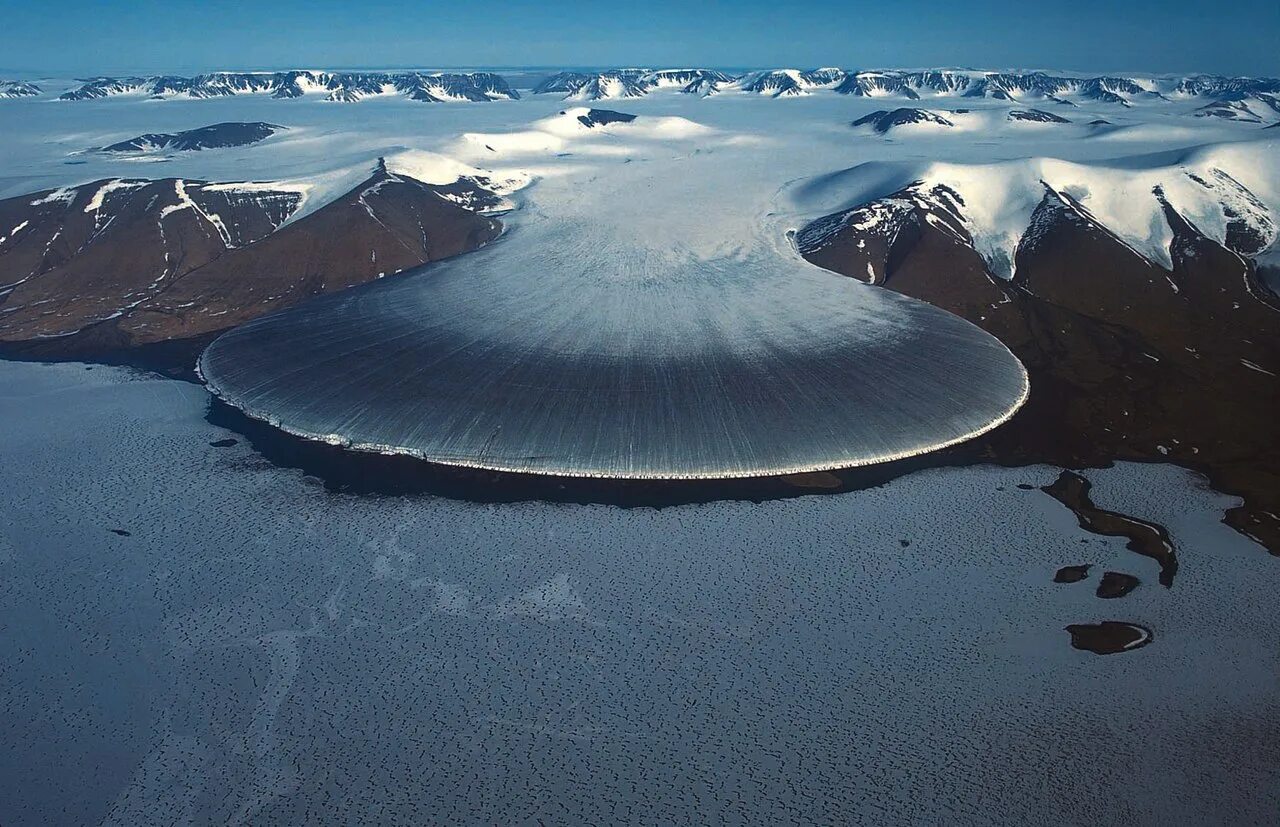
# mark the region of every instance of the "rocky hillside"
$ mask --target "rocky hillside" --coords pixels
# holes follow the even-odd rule
[[[498,237],[500,221],[476,212],[502,205],[500,196],[475,178],[459,178],[447,183],[428,183],[383,164],[347,192],[313,209],[302,210],[307,191],[306,184],[217,184],[179,179],[112,179],[0,201],[0,226],[12,228],[0,241],[0,342],[36,347],[40,353],[74,353],[78,349],[128,348],[150,343],[205,336],[321,293],[339,290],[473,249]]]
[[[1000,338],[1029,369],[1032,391],[1027,406],[1006,425],[980,439],[987,456],[1009,462],[1049,462],[1070,467],[1104,464],[1116,459],[1171,461],[1207,472],[1219,489],[1244,496],[1245,505],[1228,513],[1229,524],[1280,552],[1280,337],[1280,311],[1275,297],[1259,283],[1254,256],[1275,238],[1262,204],[1253,201],[1254,215],[1245,214],[1243,188],[1220,169],[1219,179],[1201,181],[1228,201],[1226,226],[1213,233],[1205,228],[1208,212],[1181,211],[1159,185],[1151,193],[1167,235],[1166,260],[1157,260],[1082,203],[1083,188],[1040,183],[1039,198],[1006,263],[978,235],[992,232],[972,194],[981,170],[953,176],[953,184],[921,182],[813,222],[796,235],[800,253],[816,265],[933,303],[973,322]]]

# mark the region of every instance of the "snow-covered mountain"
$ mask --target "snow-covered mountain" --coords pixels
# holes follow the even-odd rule
[[[933,217],[930,223],[960,229],[994,276],[1013,278],[1019,250],[1033,242],[1039,228],[1036,215],[1048,198],[1099,227],[1151,264],[1169,271],[1173,267],[1175,223],[1190,225],[1202,236],[1243,256],[1255,257],[1274,249],[1280,229],[1280,147],[1269,141],[1212,146],[1183,152],[1174,158],[1147,156],[1104,164],[1082,164],[1046,158],[1032,158],[984,164],[890,162],[865,164],[827,177],[803,190],[806,201],[815,205],[846,196],[854,204],[810,225],[796,237],[801,250],[813,254],[850,226],[886,238],[896,237],[906,220],[918,210]]]
[[[1280,79],[1195,75],[1185,77],[1082,75],[1037,71],[986,71],[969,69],[851,70],[835,67],[811,69],[778,68],[753,71],[736,75],[713,69],[628,67],[589,72],[562,70],[534,85],[533,94],[559,94],[566,99],[585,101],[637,98],[664,88],[702,96],[736,92],[782,98],[799,97],[821,90],[863,97],[894,97],[912,100],[935,98],[984,98],[1014,102],[1045,101],[1065,106],[1104,103],[1127,107],[1145,101],[1198,99],[1224,112],[1238,102],[1264,118],[1280,114]],[[249,94],[288,98],[319,95],[331,101],[354,102],[370,96],[400,95],[419,101],[480,101],[520,97],[501,75],[487,72],[342,72],[298,70],[282,72],[216,72],[188,77],[171,75],[90,78],[58,97],[63,100],[85,100],[124,94],[163,98],[202,98]],[[0,81],[0,98],[39,95],[39,88],[19,81]]]
[[[736,82],[735,87],[744,92],[778,98],[783,97],[795,97],[807,94],[811,86],[805,79],[802,72],[792,69],[781,69],[760,72],[745,76]]]
[[[41,91],[40,87],[34,84],[22,81],[10,80],[0,80],[0,98],[10,98],[31,97],[40,95]]]
[[[648,91],[639,82],[624,75],[607,73],[590,78],[583,84],[565,96],[565,100],[574,100],[587,101],[617,99],[636,98],[644,96]]]
[[[532,122],[523,129],[506,132],[464,133],[448,153],[454,156],[474,159],[481,163],[490,158],[573,154],[607,156],[626,155],[645,143],[678,141],[702,138],[714,132],[705,126],[682,117],[666,116],[647,116],[642,118],[628,113],[580,106],[563,110],[555,115]]]
[[[705,69],[674,69],[620,68],[597,73],[561,72],[547,78],[534,87],[533,94],[561,93],[568,100],[590,101],[641,97],[654,90],[675,88],[685,91],[694,86],[730,82],[732,77],[722,72]]]
[[[1246,98],[1280,94],[1280,78],[1262,78],[1232,77],[1213,75],[1196,75],[1180,79],[1173,88],[1173,93],[1177,95],[1199,97],[1213,97],[1226,100],[1240,100]]]
[[[484,101],[519,98],[519,94],[498,74],[486,72],[456,73],[393,72],[335,72],[306,70],[268,73],[248,72],[219,72],[186,77],[169,75],[141,77],[102,77],[86,80],[78,87],[60,95],[58,99],[71,101],[94,99],[128,94],[159,98],[208,98],[247,94],[263,94],[280,99],[297,98],[309,95],[323,95],[326,100],[352,102],[371,96],[398,95],[425,102],[464,101]]]
[[[911,100],[934,97],[978,97],[1009,101],[1044,100],[1070,107],[1086,101],[1131,106],[1134,102],[1194,96],[1233,100],[1253,99],[1274,100],[1280,89],[1280,80],[1264,78],[1232,78],[1204,75],[1181,78],[1065,75],[1040,71],[1012,72],[947,69],[907,70],[850,70],[830,67],[814,69],[780,68],[754,71],[735,76],[709,69],[653,70],[642,68],[622,68],[593,73],[559,72],[535,86],[534,93],[560,93],[572,99],[585,100],[638,97],[658,88],[676,88],[699,96],[736,92],[782,98],[803,96],[827,88],[841,94],[870,97],[899,97]]]
[[[534,95],[546,95],[553,92],[560,92],[568,99],[597,100],[587,96],[597,92],[603,97],[611,95],[615,97],[641,97],[646,91],[640,79],[648,75],[653,69],[626,68],[628,69],[610,69],[605,72],[557,72],[533,88]]]
[[[1003,100],[1042,99],[1071,103],[1070,98],[1127,105],[1131,98],[1158,94],[1133,79],[1103,76],[1095,77],[1069,77],[1040,72],[1013,73],[946,70],[924,71],[868,71],[851,73],[835,88],[839,93],[874,97],[893,96],[915,99],[931,96],[985,97]]]
[[[677,87],[683,90],[691,86],[709,83],[723,83],[731,80],[732,76],[720,71],[705,69],[665,69],[648,73],[641,82],[646,89],[669,88]]]
[[[1275,503],[1275,412],[1280,401],[1280,301],[1265,285],[1265,263],[1277,253],[1277,220],[1280,215],[1280,144],[1257,139],[1088,164],[1034,157],[997,163],[868,164],[798,186],[800,211],[823,210],[845,198],[846,205],[806,225],[794,236],[799,253],[817,266],[934,304],[998,336],[1027,368],[1032,390],[1027,405],[992,441],[995,455],[1046,457],[1065,464],[1089,464],[1122,458],[1191,464],[1255,501]],[[1254,506],[1228,514],[1223,521],[1252,537],[1277,537],[1274,503],[1253,517]]]

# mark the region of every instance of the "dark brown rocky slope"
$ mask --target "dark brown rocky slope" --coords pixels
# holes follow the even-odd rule
[[[500,222],[459,206],[457,202],[489,204],[492,193],[458,191],[458,184],[436,186],[391,173],[382,164],[370,177],[345,195],[288,224],[303,199],[299,192],[256,185],[237,188],[182,180],[107,180],[0,201],[0,227],[17,228],[0,241],[0,342],[41,355],[66,355],[176,340],[199,339],[318,294],[339,290],[428,262],[475,249],[500,234]]]
[[[1280,315],[1270,294],[1257,283],[1248,233],[1228,234],[1226,247],[1207,238],[1165,204],[1166,217],[1174,233],[1171,272],[1140,257],[1067,195],[1048,189],[1016,254],[1013,280],[994,277],[972,245],[959,197],[940,187],[928,192],[911,187],[882,200],[816,221],[796,237],[802,255],[819,266],[926,300],[969,320],[1000,338],[1028,367],[1032,388],[1029,402],[1010,422],[978,440],[983,455],[1005,463],[1044,462],[1070,467],[1106,464],[1115,459],[1173,462],[1205,472],[1218,489],[1243,496],[1245,505],[1228,513],[1227,522],[1280,554],[1280,363]]]

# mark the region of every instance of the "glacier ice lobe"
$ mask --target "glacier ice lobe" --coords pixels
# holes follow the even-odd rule
[[[212,391],[239,409],[293,433],[365,450],[414,455],[434,462],[515,472],[621,478],[725,478],[858,466],[922,453],[969,438],[1005,420],[1024,400],[1028,385],[1023,367],[995,338],[936,308],[809,268],[797,260],[757,252],[740,258],[713,258],[630,246],[590,222],[565,219],[524,226],[497,245],[429,268],[320,299],[234,329],[216,340],[201,357],[201,371]]]
[[[466,135],[453,149],[488,159],[498,150],[540,171],[538,184],[524,194],[503,239],[482,250],[253,321],[218,338],[203,354],[200,368],[212,391],[237,408],[295,434],[370,451],[406,454],[445,464],[564,476],[658,479],[747,477],[856,466],[915,455],[969,438],[1004,421],[1028,393],[1025,370],[1003,345],[967,322],[930,306],[821,271],[801,260],[787,239],[792,220],[778,213],[773,150],[679,118],[647,118],[619,129],[589,129],[576,119],[586,108],[534,123],[532,131]]]

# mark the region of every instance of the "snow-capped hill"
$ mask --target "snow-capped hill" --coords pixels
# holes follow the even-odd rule
[[[905,84],[922,96],[927,93],[940,96],[954,96],[962,94],[968,89],[973,79],[972,73],[952,70],[930,70],[907,73],[904,77]]]
[[[1260,95],[1273,95],[1280,94],[1280,78],[1264,78],[1230,77],[1214,75],[1197,75],[1181,79],[1172,91],[1175,95],[1185,97],[1211,97],[1226,100],[1239,100]]]
[[[98,151],[108,153],[147,153],[169,151],[180,152],[243,146],[259,142],[286,128],[263,122],[226,122],[174,133],[148,133],[103,147]]]
[[[37,85],[27,82],[11,80],[0,80],[0,98],[16,98],[37,96],[41,94],[41,90]]]
[[[414,100],[431,102],[460,101],[480,102],[504,99],[519,99],[519,93],[510,88],[505,79],[494,73],[480,72],[476,73],[437,73],[431,74],[413,73],[396,76],[392,81],[395,89]]]
[[[847,74],[842,83],[835,87],[835,91],[842,94],[871,97],[902,97],[912,100],[927,96],[934,97],[948,97],[972,95],[976,80],[982,77],[981,73],[953,70],[891,71],[861,71]]]
[[[531,90],[531,94],[547,94],[554,93],[567,94],[575,91],[587,82],[591,76],[583,73],[568,71],[563,71],[554,74],[537,83]]]
[[[800,71],[793,69],[778,69],[759,72],[745,76],[737,81],[738,88],[745,92],[776,98],[795,97],[808,94],[811,85],[805,82]]]
[[[300,98],[309,95],[322,95],[329,101],[354,102],[370,96],[399,94],[414,100],[429,102],[515,99],[519,96],[500,75],[486,72],[462,73],[382,72],[333,72],[298,70],[272,73],[242,72],[219,72],[187,77],[173,75],[117,78],[103,77],[86,80],[82,85],[59,96],[61,100],[73,101],[103,98],[121,95],[138,95],[156,98],[210,98],[252,94],[264,94],[279,99]]]
[[[987,97],[1005,100],[1017,100],[1024,97],[1039,98],[1055,98],[1070,91],[1075,84],[1072,79],[1052,76],[1042,72],[1030,73],[987,73],[977,83],[972,85],[966,94],[972,97]]]
[[[135,77],[115,78],[100,77],[86,80],[76,89],[65,92],[59,96],[60,100],[76,101],[103,98],[110,96],[136,93],[148,83],[148,79]]]
[[[560,93],[567,99],[592,100],[613,97],[641,97],[647,90],[640,81],[652,71],[644,68],[620,68],[597,73],[589,73],[566,71],[550,76],[535,86],[531,92],[535,94]]]
[[[817,88],[834,87],[843,81],[848,76],[846,71],[837,67],[825,67],[802,71],[799,76],[799,81],[808,88]]]
[[[645,74],[639,83],[648,90],[656,89],[677,88],[683,90],[692,85],[711,84],[721,84],[731,82],[733,77],[721,71],[705,69],[663,69]]]
[[[860,72],[855,74],[848,75],[835,88],[836,93],[869,97],[902,97],[913,100],[919,99],[920,95],[915,89],[912,76],[900,73],[882,72]]]
[[[963,228],[965,237],[996,276],[1012,278],[1018,249],[1034,235],[1033,216],[1048,193],[1111,234],[1148,261],[1168,271],[1172,266],[1170,211],[1202,235],[1244,256],[1256,256],[1275,246],[1280,218],[1280,146],[1271,141],[1210,146],[1176,156],[1145,156],[1098,164],[1083,164],[1039,157],[991,164],[907,163],[869,163],[809,183],[796,192],[800,207],[821,214],[835,209],[832,215],[807,227],[798,240],[803,249],[816,250],[845,226],[870,229],[888,221],[917,208]]]
[[[892,110],[878,110],[852,122],[853,127],[866,127],[881,135],[903,127],[912,127],[953,128],[955,124],[941,114],[927,110],[911,108],[900,108]]]
[[[521,169],[512,168],[494,169],[477,167],[447,155],[422,150],[402,150],[379,158],[375,170],[390,177],[409,180],[431,187],[435,195],[474,212],[484,214],[506,212],[516,205],[507,197],[531,184],[533,176]],[[287,223],[296,222],[329,205],[370,177],[370,164],[334,168],[326,172],[299,178],[264,183],[217,185],[228,187],[258,187],[283,188],[299,193],[300,201]]]
[[[1270,91],[1273,86],[1280,84],[1267,81],[1254,81],[1246,83],[1243,78],[1222,85],[1222,94],[1197,110],[1195,114],[1200,115],[1252,122],[1260,122],[1263,116],[1272,117],[1280,114],[1280,92]]]
[[[678,89],[689,92],[692,88],[711,87],[732,82],[733,77],[720,71],[705,69],[674,69],[620,68],[597,73],[561,72],[547,78],[534,87],[533,94],[561,93],[565,100],[602,100],[640,97],[658,89]]]
[[[1042,110],[1033,109],[1021,110],[1015,110],[1008,111],[1007,116],[1009,121],[1019,122],[1053,124],[1068,124],[1072,122],[1068,119]]]
[[[801,70],[791,68],[756,71],[732,78],[721,73],[715,73],[688,85],[684,92],[705,96],[730,91],[734,91],[776,98],[798,97],[808,94],[812,91],[836,88],[847,78],[847,72],[841,68],[827,67],[815,69]]]
[[[1079,85],[1073,90],[1080,98],[1108,103],[1115,103],[1127,106],[1131,104],[1131,99],[1139,96],[1159,94],[1146,89],[1130,78],[1102,77],[1088,79]]]
[[[644,97],[647,91],[639,82],[621,75],[602,74],[592,78],[565,96],[565,100],[591,101],[598,100],[623,99]]]
[[[1034,99],[1065,100],[1072,96],[1094,101],[1129,105],[1128,96],[1142,95],[1147,91],[1129,79],[1110,77],[1081,78],[1057,76],[1042,72],[1024,73],[988,73],[971,86],[965,94],[975,97],[986,97],[1013,101],[1030,98]]]
[[[523,170],[509,170],[496,171],[478,168],[449,157],[435,153],[409,150],[386,156],[382,161],[382,167],[389,175],[401,177],[432,186],[437,195],[471,211],[483,214],[501,213],[515,208],[515,204],[508,196],[530,185],[534,177]]]
[[[563,71],[547,77],[533,88],[535,94],[558,93],[568,100],[582,101],[638,98],[656,90],[669,89],[704,96],[730,91],[781,98],[801,96],[821,90],[866,97],[899,97],[909,100],[944,97],[976,97],[1013,102],[1048,101],[1073,107],[1088,102],[1128,107],[1141,102],[1192,98],[1226,102],[1243,101],[1255,110],[1260,105],[1280,113],[1280,79],[1197,75],[1180,78],[1069,75],[1042,71],[985,71],[965,69],[883,70],[849,70],[833,67],[802,70],[785,68],[754,71],[735,76],[714,69],[629,67],[593,72]],[[64,100],[83,100],[123,95],[163,98],[203,98],[258,94],[284,99],[319,95],[330,101],[352,102],[375,96],[401,95],[419,101],[484,101],[519,97],[501,76],[492,73],[352,72],[298,70],[283,72],[217,72],[189,77],[172,75],[89,78],[58,97]],[[0,81],[0,98],[31,94],[29,84]]]
[[[842,69],[833,67],[825,67],[816,69],[800,70],[790,68],[769,70],[747,74],[737,79],[727,86],[747,92],[775,97],[791,97],[805,95],[817,90],[837,89],[849,79],[849,73]]]
[[[1132,79],[1105,76],[1086,78],[1053,75],[1045,72],[987,72],[948,70],[895,71],[847,72],[843,80],[833,88],[841,94],[871,97],[901,97],[912,100],[925,96],[938,97],[980,97],[1010,101],[1026,99],[1050,100],[1071,105],[1071,98],[1128,105],[1131,97],[1159,95]]]
[[[645,141],[677,141],[697,138],[713,133],[708,127],[682,117],[638,117],[628,113],[585,107],[566,108],[553,116],[535,121],[524,130],[496,133],[467,133],[457,142],[452,153],[461,157],[484,159],[500,157],[576,154],[627,157],[642,150]]]

